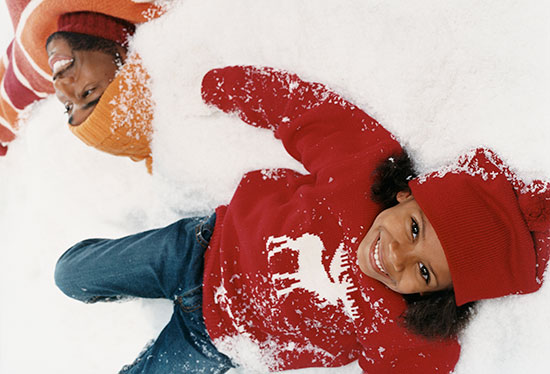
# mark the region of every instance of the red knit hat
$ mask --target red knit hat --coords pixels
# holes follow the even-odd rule
[[[74,12],[61,15],[58,20],[58,31],[72,32],[90,35],[103,38],[114,42],[121,45],[126,45],[129,36],[133,35],[135,31],[135,26],[131,23],[127,21],[100,13],[90,12]]]
[[[438,171],[412,180],[409,184],[413,195],[433,226],[445,252],[451,273],[457,306],[476,300],[533,292],[540,288],[550,249],[550,183],[539,181],[526,185],[490,150],[478,149],[459,158],[456,164]]]

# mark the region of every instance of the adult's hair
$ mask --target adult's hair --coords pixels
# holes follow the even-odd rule
[[[46,48],[50,42],[54,40],[61,39],[65,40],[72,49],[78,51],[101,51],[110,55],[115,59],[118,55],[118,50],[117,46],[121,46],[113,41],[99,37],[86,34],[63,31],[58,31],[49,36],[46,42]]]
[[[465,327],[472,315],[475,302],[468,303],[457,307],[453,288],[424,294],[402,294],[408,307],[401,316],[403,325],[415,333],[430,339],[437,339],[454,337]],[[392,156],[382,162],[374,172],[375,181],[371,187],[371,198],[385,210],[398,204],[396,197],[398,192],[405,191],[410,192],[408,182],[418,175],[414,168],[412,162],[405,150],[403,153]]]

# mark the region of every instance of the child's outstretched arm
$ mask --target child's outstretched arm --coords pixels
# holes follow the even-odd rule
[[[242,120],[251,125],[276,130],[284,115],[288,111],[286,107],[292,97],[293,91],[299,87],[302,82],[296,75],[271,68],[258,68],[251,66],[233,66],[219,69],[213,69],[204,76],[202,84],[202,98],[208,104],[214,105],[226,113],[236,113]]]
[[[401,148],[388,132],[367,114],[321,84],[317,83],[304,82],[294,74],[270,68],[261,68],[249,66],[234,66],[212,70],[205,75],[202,85],[202,98],[208,104],[214,105],[225,112],[237,114],[242,120],[254,126],[272,129],[276,137],[281,139],[289,153],[311,171],[326,164],[365,150],[377,145],[376,152],[380,152],[380,148],[387,148],[392,153],[398,152]]]
[[[426,338],[409,331],[398,319],[393,322],[367,326],[377,331],[375,336],[368,333],[359,335],[359,341],[363,348],[359,358],[359,364],[364,373],[393,373],[398,374],[421,373],[434,373],[447,374],[453,371],[460,355],[461,347],[456,337],[444,338]],[[401,318],[396,315],[392,318]]]

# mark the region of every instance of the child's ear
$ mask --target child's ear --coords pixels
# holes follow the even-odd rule
[[[396,200],[400,203],[404,202],[413,198],[413,197],[410,191],[401,191],[396,194]]]

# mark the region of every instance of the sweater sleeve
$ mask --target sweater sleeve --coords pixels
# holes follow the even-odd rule
[[[459,359],[460,351],[460,345],[456,339],[442,340],[428,340],[405,333],[408,338],[403,339],[399,338],[387,344],[382,343],[376,348],[372,348],[365,349],[359,359],[359,363],[364,373],[393,373],[397,374],[420,373],[438,373],[442,374],[451,373]],[[395,341],[399,341],[403,344],[395,344]]]
[[[383,142],[392,147],[401,149],[390,133],[367,114],[321,84],[317,83],[304,82],[294,74],[270,68],[260,68],[249,66],[235,66],[212,70],[205,75],[202,85],[202,96],[204,101],[228,113],[236,113],[242,120],[251,125],[273,130],[275,137],[280,138],[290,155],[298,159],[311,173],[329,162],[336,162]]]
[[[17,128],[17,122],[19,113],[29,105],[41,98],[37,92],[25,85],[22,81],[25,77],[19,78],[15,72],[16,67],[15,62],[17,44],[15,40],[8,46],[6,53],[3,57],[0,63],[0,151],[0,155],[5,154],[6,144],[14,139]]]
[[[35,101],[45,97],[48,93],[53,92],[50,81],[34,72],[34,68],[23,48],[20,40],[13,39],[7,48],[0,62],[0,155],[4,155],[7,150],[7,144],[13,140],[18,129],[17,124],[19,113]],[[15,32],[20,24],[20,19],[22,14],[31,1],[27,0],[6,0],[6,5],[11,17],[12,24]],[[44,49],[43,44],[40,49]]]

